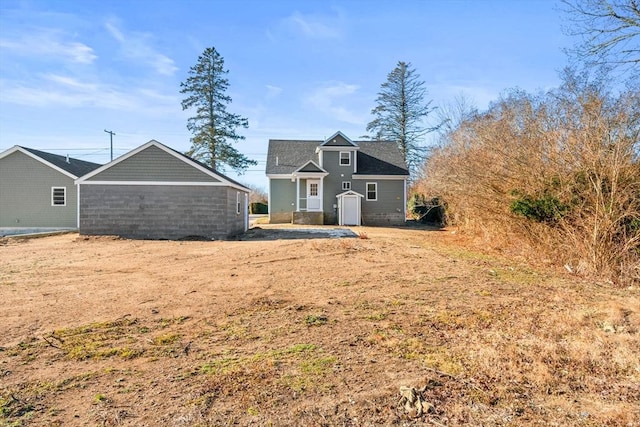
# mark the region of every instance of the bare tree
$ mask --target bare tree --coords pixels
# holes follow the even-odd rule
[[[583,61],[588,65],[607,65],[615,67],[629,67],[633,70],[637,70],[640,66],[640,3],[636,0],[562,0],[565,6],[564,10],[570,24],[566,27],[566,31],[569,35],[581,37],[581,41],[570,51],[578,60]]]
[[[420,191],[431,196],[441,196],[448,205],[447,219],[463,227],[479,230],[503,247],[515,236],[523,236],[537,256],[558,260],[575,271],[597,274],[622,284],[640,280],[640,168],[637,155],[640,149],[640,90],[629,89],[616,94],[611,93],[612,81],[592,79],[586,71],[578,74],[569,69],[561,75],[563,82],[560,88],[533,95],[516,89],[492,103],[487,111],[464,118],[456,128],[451,129],[431,155],[425,167],[425,179],[419,183]]]

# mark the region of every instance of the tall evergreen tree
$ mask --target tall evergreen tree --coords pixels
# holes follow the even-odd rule
[[[366,130],[375,132],[375,139],[395,141],[404,156],[410,171],[414,173],[423,161],[427,149],[421,145],[424,136],[435,128],[426,127],[424,120],[435,107],[431,107],[432,100],[425,101],[426,91],[425,84],[410,63],[399,61],[396,67],[388,74],[387,81],[383,83],[376,99],[377,106],[370,112],[376,118],[367,125]]]
[[[249,159],[230,144],[246,138],[236,133],[236,127],[248,128],[248,119],[227,111],[227,104],[232,102],[231,97],[225,93],[229,85],[228,79],[224,76],[229,73],[224,68],[224,60],[214,47],[205,49],[195,65],[190,68],[187,80],[181,83],[180,93],[188,95],[182,102],[182,110],[195,109],[196,115],[188,119],[187,127],[193,134],[191,148],[187,154],[194,158],[202,161],[213,168],[224,169],[223,165],[227,165],[241,174],[251,165],[257,165],[256,161]]]

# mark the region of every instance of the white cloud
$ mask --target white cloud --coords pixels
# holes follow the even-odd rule
[[[132,112],[144,112],[151,115],[165,114],[178,111],[179,101],[175,96],[164,95],[152,89],[142,88],[126,91],[113,86],[98,82],[84,81],[72,77],[55,74],[45,74],[36,79],[30,81],[0,80],[0,90],[2,94],[1,103],[43,108],[94,108]]]
[[[92,48],[82,43],[74,41],[66,40],[67,36],[61,31],[53,29],[41,29],[22,36],[21,38],[12,40],[6,39],[0,39],[0,48],[12,51],[15,54],[22,56],[55,59],[62,59],[81,64],[91,64],[97,57]]]
[[[334,15],[305,15],[297,11],[281,21],[281,25],[289,31],[311,39],[334,39],[342,37],[346,23],[343,14],[337,9]],[[271,39],[275,36],[267,29],[267,36]]]
[[[364,118],[348,110],[345,106],[345,101],[359,89],[359,86],[342,82],[331,82],[317,89],[306,99],[306,103],[321,112],[337,120],[352,124],[360,124],[364,123]]]
[[[105,27],[112,37],[120,43],[123,54],[126,58],[144,62],[155,70],[158,74],[171,76],[179,69],[172,59],[156,51],[151,45],[151,35],[147,33],[132,32],[126,33],[119,28],[114,20],[110,20],[105,23]]]
[[[282,88],[277,86],[271,85],[266,85],[267,93],[267,98],[270,99],[278,97],[281,93],[282,92]]]

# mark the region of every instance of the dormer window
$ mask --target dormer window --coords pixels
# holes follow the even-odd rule
[[[339,162],[340,166],[350,166],[351,164],[351,159],[350,152],[346,151],[348,152],[341,151],[340,153],[339,151]]]

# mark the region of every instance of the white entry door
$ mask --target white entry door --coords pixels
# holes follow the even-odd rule
[[[320,180],[307,180],[307,211],[320,211],[321,209]]]
[[[343,197],[342,204],[342,208],[343,210],[342,215],[343,225],[359,225],[359,207],[358,205],[360,201],[358,196],[347,196],[349,195]]]

